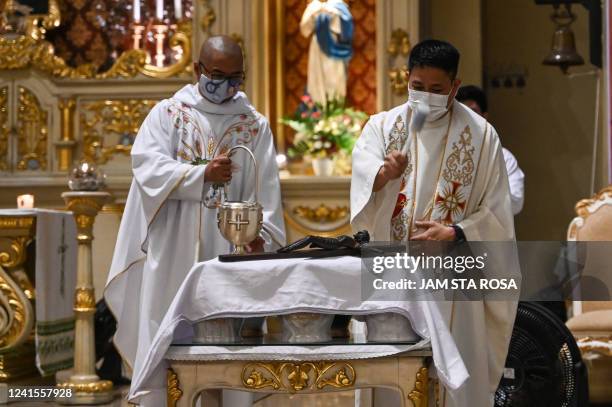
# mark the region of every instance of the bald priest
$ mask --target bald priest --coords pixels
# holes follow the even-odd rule
[[[194,264],[231,251],[230,243],[222,237],[217,227],[215,206],[219,201],[220,185],[229,182],[229,199],[254,200],[254,171],[248,155],[239,149],[230,159],[227,153],[233,146],[242,145],[253,151],[258,163],[260,192],[258,197],[263,209],[263,233],[248,246],[250,251],[273,250],[286,241],[281,209],[280,185],[272,134],[267,120],[255,110],[244,93],[238,90],[244,79],[243,56],[240,46],[228,36],[214,36],[206,41],[194,66],[197,82],[182,88],[173,96],[158,103],[144,120],[131,151],[133,178],[120,228],[105,294],[105,299],[118,321],[115,343],[124,360],[136,371],[140,369],[161,322],[179,287]],[[144,406],[155,406],[165,404],[165,394],[135,394],[129,393],[130,400]]]

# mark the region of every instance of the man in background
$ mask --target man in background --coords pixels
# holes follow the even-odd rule
[[[515,216],[522,210],[524,201],[524,181],[525,175],[518,165],[517,161],[513,154],[506,148],[502,147],[503,156],[507,170],[510,186],[512,212]],[[488,105],[486,96],[483,90],[476,86],[472,85],[468,85],[460,88],[457,94],[456,99],[483,117],[488,120]]]

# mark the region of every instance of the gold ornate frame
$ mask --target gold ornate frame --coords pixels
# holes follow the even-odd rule
[[[146,63],[146,54],[144,50],[130,50],[122,53],[108,71],[97,73],[97,67],[91,64],[85,64],[75,68],[68,66],[63,59],[55,55],[53,45],[43,38],[47,29],[59,26],[60,22],[60,14],[57,0],[49,0],[49,13],[45,15],[35,15],[29,16],[26,25],[26,34],[14,38],[0,37],[0,70],[12,70],[32,68],[48,74],[55,78],[80,79],[101,79],[132,78],[140,74],[146,77],[155,78],[165,78],[191,73],[192,45],[191,47],[192,25],[191,19],[178,22],[175,33],[169,40],[170,47],[182,49],[181,59],[171,66],[161,67]]]

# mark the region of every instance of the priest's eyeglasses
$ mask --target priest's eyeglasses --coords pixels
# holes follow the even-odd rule
[[[245,73],[243,72],[236,73],[229,75],[222,73],[215,72],[211,72],[206,68],[202,62],[198,62],[199,67],[201,72],[216,83],[210,84],[216,89],[206,89],[214,93],[220,85],[226,81],[228,81],[231,87],[237,87],[241,86],[245,79]]]

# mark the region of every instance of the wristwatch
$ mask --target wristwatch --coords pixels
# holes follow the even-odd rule
[[[467,241],[465,234],[461,227],[457,225],[451,225],[455,232],[455,239],[454,241],[459,243]]]

